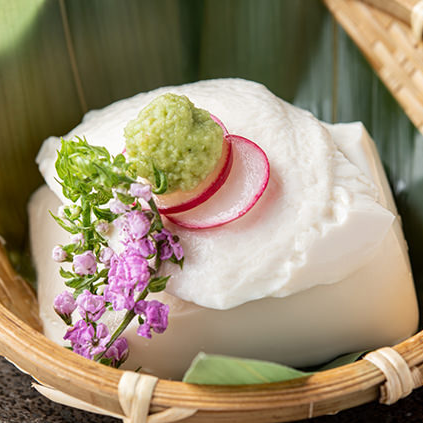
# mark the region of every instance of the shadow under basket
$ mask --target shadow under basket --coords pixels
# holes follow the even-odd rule
[[[224,386],[196,385],[166,380],[155,380],[150,391],[140,390],[138,399],[136,390],[131,395],[132,406],[125,406],[119,384],[122,377],[137,374],[113,369],[86,359],[48,340],[41,332],[36,296],[25,281],[14,271],[8,259],[5,248],[0,246],[0,353],[42,384],[77,400],[83,401],[86,409],[123,418],[128,422],[136,422],[144,412],[144,421],[153,422],[189,421],[196,422],[218,421],[227,422],[281,422],[304,419],[336,412],[378,399],[386,403],[392,403],[422,384],[423,360],[423,331],[390,349],[383,349],[394,354],[394,362],[375,364],[365,359],[358,362],[287,382],[238,386]],[[150,376],[136,375],[141,379]]]

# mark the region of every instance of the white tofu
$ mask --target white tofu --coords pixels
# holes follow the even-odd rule
[[[137,337],[135,322],[126,332],[132,350],[126,368],[142,367],[161,377],[180,378],[198,351],[269,360],[295,366],[313,365],[344,353],[393,344],[411,335],[417,328],[418,312],[406,246],[393,200],[373,142],[361,124],[322,125],[309,114],[279,100],[258,84],[240,80],[217,80],[159,90],[116,103],[99,112],[91,112],[72,133],[87,137],[88,142],[106,145],[115,154],[121,151],[123,144],[122,129],[127,121],[135,116],[140,107],[164,91],[187,94],[195,103],[221,118],[231,132],[253,139],[267,152],[271,166],[271,181],[263,197],[247,215],[237,221],[218,229],[203,231],[190,231],[172,227],[182,239],[186,257],[183,273],[166,268],[174,273],[167,294],[156,294],[171,304],[170,323],[166,333],[147,340]],[[63,282],[58,273],[58,265],[49,258],[54,245],[67,242],[67,236],[50,217],[46,210],[55,211],[61,202],[47,187],[43,187],[33,197],[29,206],[32,249],[38,275],[40,311],[46,335],[60,344],[66,329],[52,309],[53,298],[63,290]],[[53,179],[57,139],[49,139],[38,156],[40,169],[51,187],[60,195]],[[218,88],[222,98],[216,99],[210,94]],[[105,316],[105,320],[112,325],[117,316]]]

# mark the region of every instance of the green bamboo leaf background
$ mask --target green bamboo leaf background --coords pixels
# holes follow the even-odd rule
[[[413,126],[342,29],[337,25],[319,0],[64,0],[0,0],[0,233],[14,248],[22,248],[26,241],[26,204],[32,191],[43,182],[33,161],[43,140],[50,135],[61,135],[77,124],[86,110],[102,107],[115,100],[164,85],[177,84],[208,78],[237,76],[265,83],[275,94],[309,110],[325,121],[363,121],[376,142],[393,188],[409,244],[414,273],[419,287],[423,276],[423,172],[423,139]]]

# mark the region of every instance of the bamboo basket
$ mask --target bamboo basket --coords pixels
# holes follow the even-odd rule
[[[380,369],[368,361],[362,360],[355,363],[288,382],[257,385],[233,386],[203,386],[159,379],[152,395],[149,410],[151,422],[189,421],[194,422],[282,422],[298,420],[333,413],[378,399],[386,385],[386,377]],[[126,418],[119,399],[118,388],[123,372],[87,360],[57,345],[43,336],[37,313],[38,308],[35,295],[21,277],[12,269],[4,246],[0,246],[0,353],[42,384],[48,386],[91,405],[93,411],[101,410],[114,416]],[[392,91],[417,127],[423,129],[423,92],[419,86],[420,76],[423,69],[423,47],[416,48],[407,23],[413,1],[400,2],[400,21],[356,0],[325,0],[326,4],[363,50],[384,81]],[[393,348],[417,374],[423,374],[423,331]],[[373,49],[376,44],[385,47],[382,55]],[[182,409],[189,411],[184,414],[177,411]],[[421,385],[421,377],[414,386]]]
[[[414,9],[423,4],[417,0],[396,0],[392,1],[378,0],[364,0],[376,7],[370,7],[361,1],[355,0],[324,0],[326,4],[334,16],[362,51],[375,71],[397,100],[416,127],[423,133],[423,50],[421,41],[422,31],[412,18]],[[410,29],[414,22],[413,30]]]

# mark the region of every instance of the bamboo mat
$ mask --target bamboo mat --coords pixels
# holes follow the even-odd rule
[[[362,51],[380,78],[400,104],[410,119],[423,135],[423,41],[416,42],[409,25],[396,17],[359,0],[323,0],[335,18],[341,25]]]

